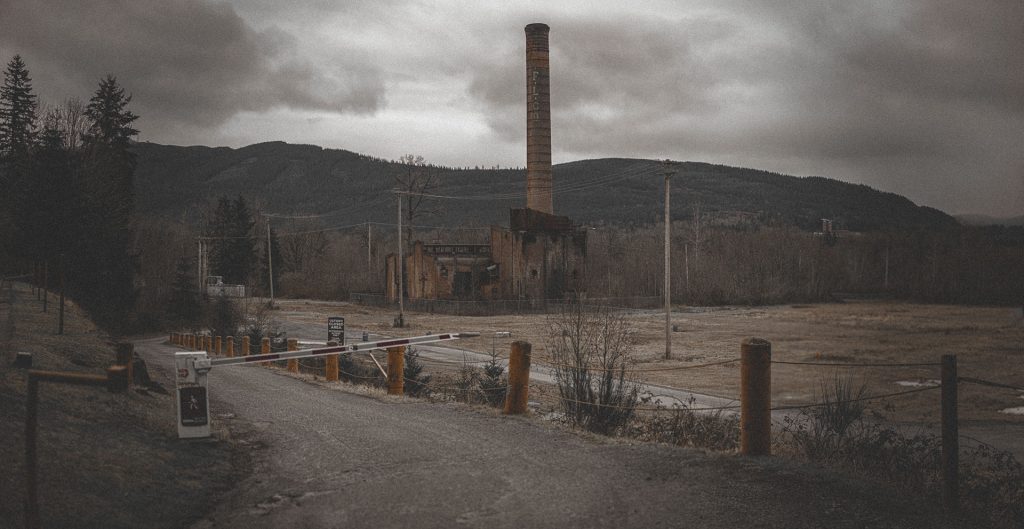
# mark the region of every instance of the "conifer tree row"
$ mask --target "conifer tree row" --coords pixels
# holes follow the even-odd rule
[[[88,129],[78,137],[79,124],[65,121],[79,116],[78,108],[55,108],[40,120],[37,115],[38,105],[27,65],[17,54],[7,63],[0,95],[0,188],[4,189],[0,227],[0,273],[18,273],[45,264],[54,278],[64,269],[66,293],[86,309],[97,322],[114,331],[127,328],[136,295],[135,279],[139,264],[133,249],[135,155],[130,150],[132,138],[139,132],[131,126],[138,116],[127,108],[131,98],[112,75],[103,78],[83,112]]]

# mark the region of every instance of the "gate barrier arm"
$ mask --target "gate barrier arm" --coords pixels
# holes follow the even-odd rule
[[[458,333],[433,334],[415,337],[364,342],[354,344],[322,347],[285,352],[210,359],[205,351],[175,353],[177,424],[179,438],[202,438],[210,436],[209,404],[207,396],[207,374],[213,367],[247,364],[251,363],[349,353],[359,351],[369,351],[403,346],[441,342],[478,336],[479,333],[464,332]]]

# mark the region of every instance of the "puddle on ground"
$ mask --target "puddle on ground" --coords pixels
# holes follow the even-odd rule
[[[941,385],[940,380],[930,379],[920,379],[916,380],[912,380],[896,381],[895,384],[900,386],[907,387],[918,387],[933,386],[937,386]]]

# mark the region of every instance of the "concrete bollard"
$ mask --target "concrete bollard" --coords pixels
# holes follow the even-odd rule
[[[298,359],[293,358],[287,360],[287,371],[294,373],[299,373],[299,363]],[[288,339],[287,344],[287,351],[298,351],[298,339]]]
[[[741,454],[751,456],[767,456],[771,454],[771,345],[769,341],[757,338],[750,338],[743,341],[741,347]]]
[[[226,351],[225,353],[227,357],[234,357],[235,352],[234,351],[234,337],[229,335],[226,339]]]
[[[270,338],[264,337],[261,342],[260,354],[269,354],[271,351],[270,342]],[[270,366],[272,362],[268,361],[259,362],[261,366]]]
[[[527,412],[528,403],[529,377],[532,345],[524,341],[516,341],[511,344],[508,370],[509,376],[508,388],[503,410],[503,414],[522,414]]]
[[[339,355],[335,354],[328,355],[325,359],[325,379],[329,382],[335,382],[339,381]],[[326,343],[329,346],[336,346],[339,344],[335,341],[330,341]]]
[[[216,336],[214,340],[214,351],[216,355],[221,355],[222,353],[222,337],[220,336]]]
[[[388,389],[387,393],[390,395],[404,395],[404,357],[405,347],[394,347],[387,349],[387,385]]]
[[[248,356],[251,352],[251,341],[249,336],[243,336],[242,343],[242,349],[240,352],[240,356]]]

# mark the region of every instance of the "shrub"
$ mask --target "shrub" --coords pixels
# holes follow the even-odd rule
[[[423,366],[419,360],[419,353],[412,347],[406,349],[404,356],[404,366],[403,370],[404,384],[404,393],[409,396],[416,397],[428,397],[432,391],[428,386],[432,377],[423,373]]]
[[[656,410],[651,415],[635,417],[625,432],[628,436],[646,441],[661,442],[704,449],[725,451],[738,449],[740,432],[738,414],[721,410],[707,412],[691,410],[696,400],[692,396],[687,403],[678,403],[669,408],[657,403]],[[655,400],[650,396],[641,397],[641,402],[646,403]]]
[[[638,398],[639,386],[630,373],[629,366],[634,345],[624,317],[602,308],[589,309],[578,303],[565,305],[560,313],[548,318],[547,348],[555,366],[555,378],[566,420],[571,424],[601,434],[612,434],[623,428],[633,416]]]

